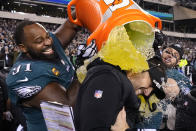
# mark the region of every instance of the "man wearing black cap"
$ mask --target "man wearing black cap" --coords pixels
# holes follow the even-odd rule
[[[173,78],[177,83],[178,87],[179,87],[181,92],[186,95],[190,90],[191,86],[190,80],[183,74],[178,71],[177,68],[176,68],[179,63],[181,58],[182,58],[184,52],[183,51],[182,47],[178,44],[173,44],[169,46],[165,48],[164,47],[161,57],[163,62],[166,66],[167,67],[166,74],[168,78]],[[163,128],[166,128],[170,130],[175,130],[175,122],[176,116],[174,115],[173,114],[176,114],[175,110],[177,109],[170,104],[168,105],[167,106],[167,110],[171,110],[175,111],[173,112],[171,116],[168,114],[164,116],[165,120],[163,124],[164,126],[164,123],[166,127],[163,126]]]
[[[175,68],[179,62],[183,55],[183,50],[180,45],[176,44],[175,44],[168,47],[163,51],[162,58],[163,61],[167,67],[168,68],[166,73],[169,78],[171,78],[175,79],[178,85],[177,87],[172,87],[175,88],[180,88],[180,92],[177,96],[173,102],[172,100],[172,105],[174,105],[176,109],[176,116],[174,119],[170,119],[168,118],[169,121],[175,121],[175,129],[173,126],[173,129],[169,128],[170,130],[181,131],[196,131],[196,112],[195,114],[196,106],[196,88],[193,88],[189,79],[185,75],[181,73]],[[170,124],[170,122],[167,122],[167,124]]]
[[[178,44],[173,44],[165,48],[164,49],[162,53],[162,60],[168,68],[170,68],[174,67],[179,63],[181,58],[182,58],[184,52],[183,51],[182,47]]]
[[[166,66],[167,70],[166,69],[166,74],[168,78],[172,78],[176,81],[182,92],[184,92],[186,95],[190,90],[189,88],[193,87],[192,86],[190,81],[188,77],[187,77],[183,74],[177,70],[177,67],[180,62],[180,61],[182,58],[184,52],[183,51],[182,47],[178,44],[174,44],[169,46],[163,50],[162,55],[161,57],[163,62]]]

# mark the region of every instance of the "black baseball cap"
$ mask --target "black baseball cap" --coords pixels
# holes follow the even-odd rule
[[[168,47],[175,49],[178,53],[179,53],[180,57],[181,60],[184,53],[183,49],[180,44],[173,44]]]

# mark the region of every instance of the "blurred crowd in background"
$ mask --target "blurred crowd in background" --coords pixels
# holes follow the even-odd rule
[[[18,22],[20,22],[20,20],[6,19],[0,18],[0,60],[4,60],[8,58],[5,57],[6,54],[9,58],[5,61],[7,62],[5,66],[10,68],[15,60],[16,56],[19,52],[19,50],[15,43],[14,44],[13,36],[13,32]],[[79,44],[81,44],[85,43],[86,39],[88,38],[89,34],[88,30],[81,28],[81,29],[77,34],[70,45],[66,50],[66,54],[69,56],[75,56],[77,53],[77,48]],[[55,31],[58,27],[60,25],[56,24],[53,24],[43,23],[39,22],[51,32]]]
[[[4,60],[6,54],[9,55],[10,62],[8,63],[6,63],[11,65],[7,65],[8,67],[12,65],[12,62],[10,61],[14,61],[15,60],[15,56],[19,51],[18,47],[16,46],[12,37],[13,36],[13,32],[18,22],[21,22],[18,20],[8,19],[0,18],[0,60]],[[167,36],[166,37],[164,43],[166,45],[170,45],[176,43],[180,44],[184,49],[184,54],[183,58],[187,59],[188,61],[192,61],[196,56],[196,42],[191,40],[191,39],[178,38]],[[90,33],[86,29],[82,28],[81,29],[72,41],[72,43],[66,50],[66,54],[70,56],[76,56],[77,54],[77,48],[79,44],[81,44],[85,43]],[[48,31],[55,31],[59,25],[57,24],[56,24],[40,23],[45,26]]]
[[[19,20],[0,18],[0,68],[1,66],[0,73],[0,77],[4,80],[6,76],[13,64],[16,59],[16,58],[19,53],[19,49],[14,42],[13,38],[13,32],[18,22],[20,22]],[[176,43],[180,44],[184,49],[184,52],[183,59],[186,59],[188,63],[187,68],[183,68],[179,69],[183,73],[190,78],[190,79],[193,83],[193,80],[192,76],[196,73],[191,69],[194,65],[196,56],[196,42],[195,42],[190,39],[178,38],[166,36],[164,40],[163,46],[164,45],[170,45]],[[3,111],[5,115],[3,116],[8,117],[5,122],[7,126],[5,126],[5,130],[9,130],[11,131],[16,130],[16,129],[20,123],[24,128],[25,126],[25,121],[20,111],[17,107],[13,107],[9,101],[7,101],[7,95],[3,96],[1,92],[1,103],[4,107],[9,108],[6,106],[12,107],[12,109],[11,113],[7,112],[5,108],[4,111]],[[77,56],[77,49],[78,45],[83,44],[85,43],[89,35],[89,31],[83,28],[80,29],[80,30],[72,41],[72,42],[65,51],[67,56],[69,56],[73,64]],[[56,24],[41,23],[47,30],[52,32],[56,30],[58,26],[60,25]],[[3,88],[2,92],[6,93],[6,88],[5,91]],[[16,118],[13,120],[11,119]],[[16,112],[18,113],[13,113]]]

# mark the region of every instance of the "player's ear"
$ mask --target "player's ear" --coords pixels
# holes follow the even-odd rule
[[[22,52],[25,53],[27,52],[27,48],[26,47],[24,44],[19,44],[19,47]]]
[[[181,60],[182,59],[178,59],[177,64],[178,66],[180,64]]]

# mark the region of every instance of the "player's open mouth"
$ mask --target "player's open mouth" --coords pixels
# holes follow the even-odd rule
[[[43,54],[50,55],[48,54],[53,54],[54,52],[52,48],[49,48],[45,50],[44,49]]]
[[[167,63],[170,63],[171,62],[171,58],[166,58],[163,60]]]

